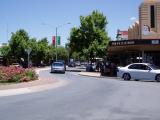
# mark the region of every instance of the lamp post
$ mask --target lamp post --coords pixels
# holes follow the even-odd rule
[[[57,56],[57,42],[58,32],[58,28],[59,28],[65,25],[70,24],[72,24],[68,22],[68,23],[60,25],[56,27],[56,62],[58,57]]]
[[[67,53],[67,58],[68,56],[67,60],[68,59],[67,63],[69,64],[70,60],[70,54],[69,56],[70,52],[70,48],[69,45],[66,44],[65,49],[66,47]]]
[[[57,60],[57,30],[58,28],[56,26],[56,43],[55,41],[56,45],[56,62]]]
[[[62,24],[60,25],[55,27],[56,31],[56,37],[55,35],[56,39],[56,45],[55,43],[56,51],[56,62],[58,57],[57,58],[58,54],[57,56],[57,42],[58,32],[58,28],[59,28],[65,25],[70,24],[71,24],[69,21],[68,23]],[[44,25],[49,25],[47,26],[54,27],[52,25],[44,23],[41,24]]]

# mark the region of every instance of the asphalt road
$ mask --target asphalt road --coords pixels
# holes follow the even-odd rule
[[[160,83],[152,82],[127,81],[117,79],[99,78],[80,76],[73,72],[66,72],[66,74],[50,74],[48,70],[43,72],[39,72],[41,77],[55,77],[59,79],[65,80],[69,83],[65,86],[61,87],[50,90],[29,94],[11,96],[7,97],[0,97],[0,120],[160,120]]]

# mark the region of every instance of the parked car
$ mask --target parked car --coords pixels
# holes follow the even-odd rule
[[[9,66],[12,67],[23,67],[18,63],[13,63]]]
[[[90,63],[86,65],[86,71],[88,72],[92,72],[96,70],[96,64],[94,63]]]
[[[68,67],[76,67],[76,66],[75,62],[69,62]]]
[[[80,61],[76,61],[75,64],[77,66],[81,66],[81,62]]]
[[[94,71],[92,67],[92,64],[87,64],[86,67],[86,71],[89,72],[93,72]]]
[[[51,73],[59,72],[60,73],[65,73],[65,64],[62,62],[53,62],[51,66]]]
[[[130,64],[125,67],[118,67],[117,70],[117,76],[123,78],[124,80],[128,80],[132,79],[137,80],[154,80],[158,82],[160,82],[160,68],[152,64],[148,63],[132,63],[134,64]]]

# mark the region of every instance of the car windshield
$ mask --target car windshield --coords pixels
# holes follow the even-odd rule
[[[63,66],[63,63],[53,63],[53,66]]]
[[[151,67],[154,71],[155,70],[160,69],[160,67],[157,66],[153,64],[151,64],[147,66]]]

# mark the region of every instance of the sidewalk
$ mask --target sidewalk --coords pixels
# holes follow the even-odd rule
[[[43,78],[42,77],[37,80],[29,82],[19,83],[15,84],[3,85],[0,86],[0,96],[7,96],[12,95],[23,94],[27,93],[36,92],[49,89],[54,88],[65,85],[66,84],[68,83],[65,81],[60,80],[60,81],[54,78],[53,79]],[[49,67],[45,67],[47,68],[36,68],[36,72],[38,75],[40,71],[47,70],[51,68]]]
[[[79,72],[79,75],[93,77],[97,77],[98,78],[103,77],[111,79],[118,79],[118,77],[106,76],[101,76],[100,72]]]
[[[98,72],[81,72],[78,74],[84,76],[97,77],[101,77],[101,74]]]

